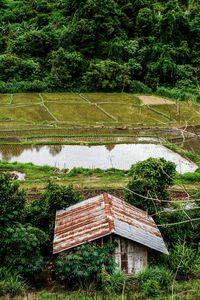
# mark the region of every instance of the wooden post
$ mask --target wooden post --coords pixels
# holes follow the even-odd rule
[[[110,241],[112,244],[113,240],[113,237],[111,233],[110,237]]]
[[[101,248],[103,248],[103,236],[101,239]]]

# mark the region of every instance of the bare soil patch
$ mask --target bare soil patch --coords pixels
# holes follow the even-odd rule
[[[140,95],[139,97],[143,102],[146,105],[151,104],[149,105],[154,104],[176,104],[173,101],[162,98],[161,97],[149,96]]]

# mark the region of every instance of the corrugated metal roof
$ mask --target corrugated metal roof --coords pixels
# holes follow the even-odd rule
[[[111,195],[105,193],[81,202],[70,207],[65,210],[57,211],[56,215],[54,236],[53,249],[53,253],[58,253],[85,243],[86,242],[94,240],[113,233],[139,243],[146,246],[161,252],[168,254],[168,252],[159,230],[152,217],[145,212]]]

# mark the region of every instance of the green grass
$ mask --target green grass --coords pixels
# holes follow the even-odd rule
[[[88,100],[93,103],[102,103],[106,102],[119,103],[134,104],[139,105],[140,103],[140,102],[137,97],[136,98],[133,94],[119,93],[94,93],[96,94],[88,93],[83,93],[82,96]]]
[[[59,121],[74,122],[78,122],[82,123],[83,122],[87,123],[104,122],[110,122],[111,120],[110,118],[105,115],[107,114],[105,114],[95,107],[95,105],[84,103],[79,104],[75,103],[67,104],[59,104],[47,102],[46,105],[48,108]]]
[[[174,288],[173,299],[170,291],[161,293],[161,295],[154,296],[150,297],[146,297],[140,290],[134,280],[125,286],[124,295],[120,293],[107,295],[106,299],[113,300],[120,300],[123,298],[124,300],[133,299],[137,300],[141,299],[158,300],[172,300],[170,299],[179,300],[184,300],[182,299],[189,300],[193,299],[195,300],[200,299],[200,279],[187,280],[189,281],[177,282],[175,283]],[[28,299],[47,300],[92,300],[96,299],[97,300],[101,300],[105,299],[105,294],[101,291],[97,290],[95,286],[91,285],[88,290],[83,290],[83,288],[73,291],[68,290],[64,290],[63,287],[58,285],[56,290],[58,292],[51,292],[43,290],[39,292],[35,293],[31,293],[28,295]],[[23,297],[13,299],[23,300]],[[169,288],[171,289],[171,285]]]
[[[0,170],[9,171],[18,171],[26,174],[26,180],[37,180],[42,179],[47,181],[51,175],[52,176],[59,171],[55,168],[47,165],[39,166],[37,166],[31,163],[21,163],[17,162],[9,163],[5,161],[1,161],[0,159]],[[15,153],[16,156],[18,154],[16,153]],[[17,153],[19,154],[20,154],[19,152]],[[18,149],[19,150],[20,152],[20,149]]]
[[[162,116],[158,114],[147,109],[146,107],[142,106],[125,105],[117,104],[100,104],[99,106],[105,110],[107,112],[113,116],[120,122],[128,124],[139,124],[137,125],[144,124],[148,124],[146,125],[153,124],[157,124],[164,123],[168,122],[168,120]]]
[[[175,105],[177,104],[171,105],[172,104],[156,105],[151,105],[150,107],[154,110],[166,115],[171,119],[172,119],[181,124],[194,125],[200,124],[200,107],[196,106],[192,104],[182,104],[178,103],[180,104]]]
[[[26,94],[25,93],[23,94],[15,94],[13,95],[13,99],[12,104],[18,104],[25,103],[23,104],[32,103],[40,103],[41,101],[41,99],[38,94],[34,93],[30,93]]]
[[[17,107],[7,106],[1,107],[0,112],[0,120],[20,120],[24,121],[41,122],[45,120],[48,121],[53,121],[52,117],[49,114],[45,109],[45,108],[40,105],[33,105],[27,106],[23,105],[25,106]]]
[[[0,94],[0,104],[9,104],[11,99],[11,96],[8,94]]]
[[[44,93],[46,94],[42,94],[42,96],[45,102],[47,101],[62,102],[71,103],[78,102],[85,103],[85,102],[79,95],[70,93],[55,93],[57,94],[51,93]]]

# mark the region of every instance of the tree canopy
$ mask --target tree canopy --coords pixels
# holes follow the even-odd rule
[[[40,90],[55,91],[97,90],[112,91],[130,91],[134,81],[139,81],[154,89],[159,85],[172,86],[180,89],[188,88],[197,94],[199,73],[200,35],[199,29],[200,25],[200,1],[191,1],[171,0],[167,1],[157,0],[152,1],[144,0],[90,0],[78,1],[72,0],[58,1],[52,0],[47,2],[43,0],[31,1],[0,0],[0,92],[19,91],[36,91]]]

